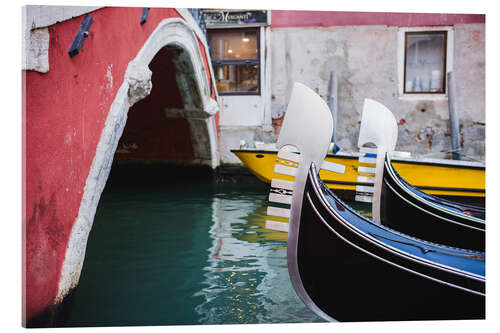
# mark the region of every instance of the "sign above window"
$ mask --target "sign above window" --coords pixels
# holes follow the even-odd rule
[[[207,27],[216,26],[222,26],[245,25],[267,25],[267,11],[263,10],[234,11],[228,10],[203,10],[203,14]]]

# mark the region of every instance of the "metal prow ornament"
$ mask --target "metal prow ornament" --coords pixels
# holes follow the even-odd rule
[[[311,89],[300,83],[295,83],[277,142],[277,147],[280,151],[277,156],[291,160],[298,167],[292,172],[296,182],[273,181],[272,186],[286,185],[288,189],[292,189],[290,216],[288,228],[287,261],[290,278],[293,286],[300,299],[319,316],[328,321],[334,320],[320,309],[310,298],[306,292],[300,278],[297,262],[297,248],[299,232],[299,227],[304,189],[308,172],[313,162],[318,168],[322,165],[330,144],[333,127],[333,120],[329,107],[322,98]],[[284,146],[292,146],[298,150],[300,154],[282,151]]]
[[[372,205],[372,218],[376,223],[380,223],[380,206],[382,179],[383,173],[384,161],[386,153],[394,151],[396,145],[398,133],[397,124],[395,117],[389,109],[380,103],[370,99],[365,99],[364,104],[359,135],[358,142],[358,146],[362,151],[364,144],[371,143],[376,145],[375,185],[374,185]]]

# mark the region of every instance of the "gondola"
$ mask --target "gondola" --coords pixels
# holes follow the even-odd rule
[[[485,251],[485,208],[467,205],[446,200],[427,194],[408,184],[397,172],[392,165],[389,152],[385,159],[381,192],[380,209],[380,215],[381,223],[391,228],[413,236],[446,245],[482,251]]]
[[[280,149],[287,145],[293,145],[301,153],[294,183],[278,182],[292,191],[288,234],[287,261],[290,278],[296,293],[309,308],[326,320],[353,321],[480,319],[485,318],[485,252],[467,250],[441,245],[406,235],[375,222],[359,214],[331,192],[318,176],[318,167],[326,155],[332,128],[332,119],[327,105],[316,93],[303,85],[295,83],[277,144]],[[385,149],[394,145],[394,138],[383,137],[387,142],[378,142]],[[382,112],[377,117],[383,127],[392,126]]]
[[[332,318],[341,321],[420,320],[480,319],[485,317],[485,256],[483,252],[472,251],[449,247],[414,238],[375,223],[358,213],[335,196],[319,179],[317,168],[312,164],[306,181],[299,224],[296,260],[301,283],[308,296],[320,310]]]

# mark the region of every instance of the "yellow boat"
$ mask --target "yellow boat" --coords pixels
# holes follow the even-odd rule
[[[397,172],[410,184],[429,194],[458,199],[462,197],[484,200],[485,194],[485,168],[484,164],[477,162],[425,158],[420,159],[401,157],[399,158],[392,158],[392,162]],[[345,172],[341,174],[325,170],[319,172],[320,177],[330,189],[355,193],[357,185],[372,185],[358,182],[358,166],[360,166],[357,156],[340,152],[334,155],[329,153],[325,160],[329,162],[345,165]],[[231,150],[256,177],[263,182],[270,183],[272,179],[277,177],[274,173],[274,167],[277,162],[277,150],[259,150],[247,148],[245,149]],[[281,179],[293,181],[294,177],[279,175]]]

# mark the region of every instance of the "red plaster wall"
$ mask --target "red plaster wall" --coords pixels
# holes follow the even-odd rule
[[[342,26],[353,25],[377,25],[400,26],[437,26],[470,23],[485,23],[485,15],[479,14],[438,14],[416,13],[393,13],[371,12],[353,12],[331,11],[304,11],[282,10],[271,10],[271,27],[283,27]]]
[[[110,7],[92,12],[93,25],[80,53],[73,58],[69,57],[67,52],[84,16],[52,25],[49,29],[50,33],[49,61],[51,70],[45,74],[30,71],[22,73],[25,92],[25,126],[23,130],[23,139],[26,150],[24,164],[26,168],[24,182],[26,198],[24,207],[26,234],[25,250],[26,254],[26,316],[28,321],[51,305],[55,299],[62,264],[69,236],[79,208],[85,183],[110,106],[122,82],[128,62],[134,58],[146,40],[161,20],[170,17],[180,17],[176,10],[165,8],[153,8],[149,11],[148,20],[143,26],[139,24],[142,8],[130,8]]]

